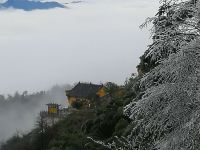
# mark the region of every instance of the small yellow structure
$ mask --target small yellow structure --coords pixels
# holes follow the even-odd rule
[[[48,110],[46,111],[41,111],[40,114],[40,118],[43,123],[44,123],[48,126],[52,126],[53,125],[60,120],[64,118],[69,114],[71,113],[69,109],[68,108],[64,108],[60,107],[61,105],[54,103],[50,103],[45,105],[49,106],[48,107]]]
[[[48,103],[50,104],[47,104],[48,108],[48,113],[51,114],[58,114],[59,112],[59,107],[60,105],[52,103]]]

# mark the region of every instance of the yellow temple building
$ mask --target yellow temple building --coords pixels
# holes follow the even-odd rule
[[[93,102],[93,101],[105,96],[106,94],[105,90],[103,85],[99,85],[90,83],[81,83],[79,82],[74,88],[68,91],[66,91],[66,95],[68,99],[69,106],[74,106],[72,105],[76,102],[83,102],[86,107],[86,104],[89,108]]]

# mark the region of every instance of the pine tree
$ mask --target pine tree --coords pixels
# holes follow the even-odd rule
[[[140,59],[142,60],[138,66],[139,75],[142,75],[148,72],[156,66],[159,65],[162,60],[167,58],[170,54],[178,52],[181,48],[182,47],[187,46],[188,43],[193,40],[200,35],[199,30],[200,32],[199,23],[199,13],[198,2],[195,0],[184,1],[180,2],[177,0],[162,0],[161,5],[155,17],[149,18],[146,19],[145,23],[142,24],[141,27],[142,28],[146,26],[150,23],[153,23],[152,34],[153,43],[150,45],[148,49]]]
[[[200,134],[199,130],[200,126],[200,49],[200,0],[161,0],[161,6],[156,17],[146,19],[148,20],[141,26],[146,26],[149,22],[153,22],[153,43],[145,53],[143,57],[144,62],[140,64],[139,69],[144,63],[150,63],[146,65],[151,67],[150,69],[146,69],[140,77],[139,86],[139,90],[140,92],[133,101],[124,108],[124,113],[132,119],[132,129],[128,137],[117,137],[112,143],[106,144],[105,143],[96,141],[110,149],[119,150],[197,150],[200,146]]]
[[[144,95],[137,102],[135,101],[128,105],[125,110],[133,121],[133,123],[137,122],[135,127],[129,137],[133,144],[135,149],[142,150],[148,149],[151,150],[155,149],[170,150],[178,150],[182,149],[189,150],[195,150],[200,144],[197,139],[200,139],[200,133],[197,132],[200,126],[200,110],[199,112],[200,106],[199,88],[200,82],[200,40],[193,41],[193,42],[185,48],[179,51],[178,53],[170,55],[170,57],[161,64],[144,76],[141,81],[141,88],[145,89]]]
[[[154,42],[152,47],[146,52],[146,56],[150,56],[151,60],[159,61],[158,65],[143,76],[140,81],[140,89],[142,96],[138,97],[131,103],[125,107],[125,114],[129,116],[133,121],[132,122],[135,126],[129,136],[124,143],[129,144],[129,149],[138,150],[185,150],[195,150],[199,148],[200,133],[198,132],[200,121],[200,99],[199,95],[200,77],[200,51],[199,28],[200,1],[168,1],[164,1],[162,6],[159,10],[159,16],[153,19],[155,28],[154,35]],[[127,149],[128,148],[122,147],[116,149]]]

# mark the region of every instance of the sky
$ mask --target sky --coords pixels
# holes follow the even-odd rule
[[[0,94],[5,94],[24,91],[27,90],[31,92],[47,89],[53,85],[58,84],[72,84],[80,81],[83,82],[104,83],[108,81],[114,82],[118,84],[123,84],[126,78],[136,71],[136,67],[139,62],[139,58],[147,48],[147,45],[151,43],[149,28],[139,29],[139,25],[148,17],[154,16],[158,8],[159,4],[158,0],[85,0],[81,3],[73,4],[68,0],[60,0],[61,3],[69,3],[65,9],[60,8],[48,10],[38,10],[26,12],[22,10],[16,10],[12,9],[0,11],[0,66],[1,70],[0,81]]]

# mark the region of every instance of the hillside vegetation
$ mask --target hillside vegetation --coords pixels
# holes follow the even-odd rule
[[[55,86],[50,89],[50,90],[46,91],[42,91],[33,93],[29,93],[25,91],[21,93],[17,92],[13,95],[3,96],[5,95],[0,95],[0,123],[1,121],[0,130],[0,141],[4,140],[12,136],[16,131],[16,130],[21,131],[28,131],[33,128],[37,116],[41,110],[46,109],[46,104],[52,102],[56,102],[58,103],[67,105],[66,102],[66,96],[62,93],[64,93],[65,89],[69,89],[72,87],[69,85],[65,85],[61,86]]]
[[[101,145],[95,143],[87,137],[92,137],[96,139],[101,140],[111,141],[114,136],[119,136],[124,135],[128,132],[127,128],[129,125],[130,120],[123,115],[123,108],[135,95],[131,89],[135,82],[134,76],[128,80],[123,88],[123,92],[119,92],[119,88],[116,84],[112,83],[107,83],[107,91],[110,95],[108,99],[105,99],[100,102],[97,102],[98,104],[96,108],[85,109],[80,108],[69,115],[51,127],[41,128],[39,120],[36,124],[36,127],[30,132],[27,134],[23,134],[19,133],[15,135],[7,141],[1,145],[1,150],[78,150],[82,149],[89,150],[105,150],[106,148]]]
[[[118,94],[120,87],[112,83],[107,83],[106,88],[110,98],[100,103],[94,109],[79,109],[52,127],[42,128],[38,124],[36,128],[27,134],[15,136],[2,145],[1,150],[105,150],[109,149],[116,150],[199,150],[200,144],[200,134],[199,130],[200,126],[200,59],[200,0],[185,0],[181,1],[175,0],[163,0],[156,16],[148,19],[141,27],[144,27],[150,23],[153,23],[152,36],[153,42],[145,52],[138,66],[138,77],[133,76],[126,81],[124,86],[122,94]]]

